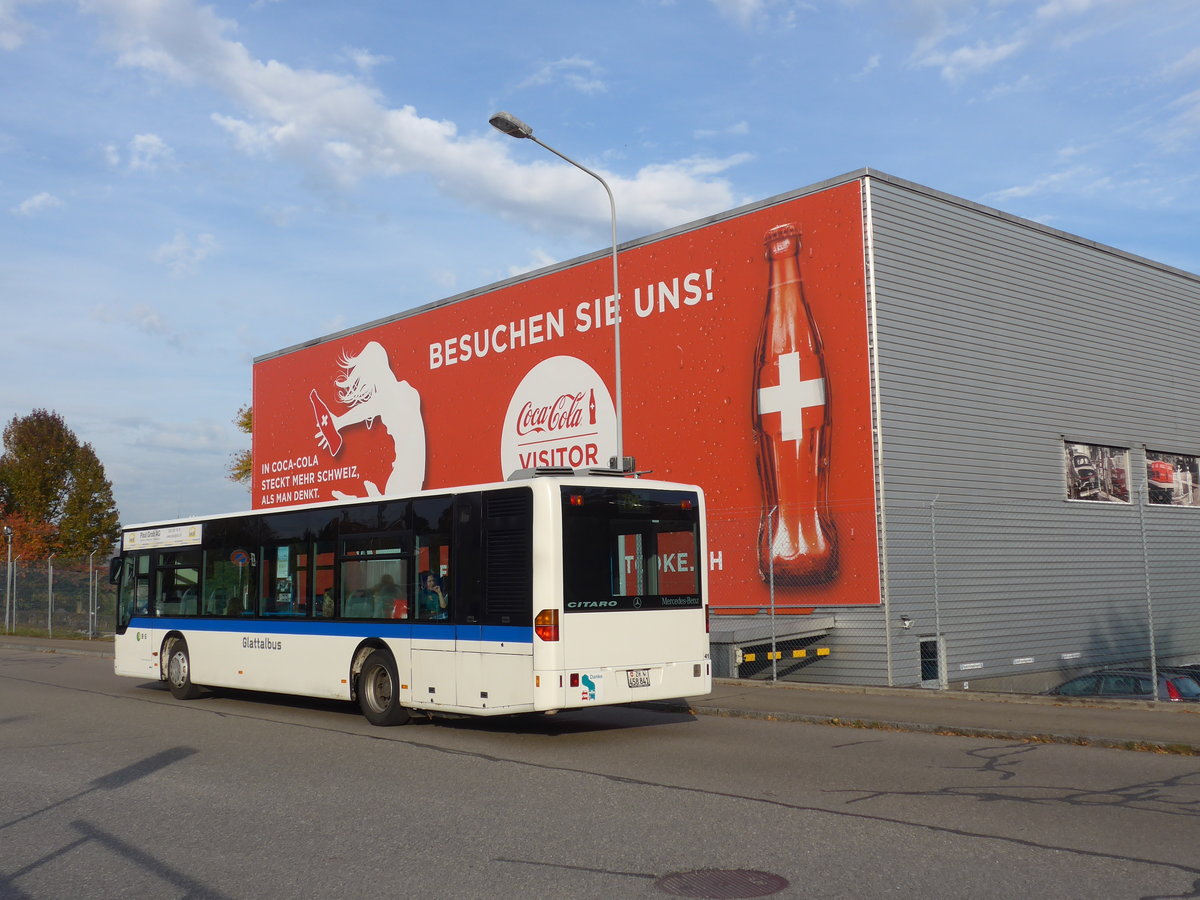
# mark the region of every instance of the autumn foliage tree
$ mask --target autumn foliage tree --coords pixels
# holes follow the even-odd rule
[[[251,480],[252,472],[252,460],[250,448],[233,453],[227,468],[228,478],[232,481],[249,485]],[[233,421],[237,428],[247,435],[252,435],[253,429],[253,410],[251,406],[245,405],[239,409]]]
[[[0,517],[13,531],[13,549],[31,560],[54,553],[63,558],[88,556],[93,550],[108,550],[119,534],[119,516],[105,470],[90,444],[81,442],[58,413],[37,408],[27,416],[15,416],[3,430],[3,453],[0,457]]]

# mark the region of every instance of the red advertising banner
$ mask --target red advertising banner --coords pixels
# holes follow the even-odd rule
[[[710,529],[709,566],[713,607],[797,607],[879,603],[879,590],[870,378],[860,190],[855,182],[745,213],[628,249],[620,255],[623,451],[656,478],[700,484],[708,497]],[[516,469],[538,466],[603,467],[617,453],[611,260],[599,258],[262,360],[254,365],[253,505],[262,508],[503,480]]]

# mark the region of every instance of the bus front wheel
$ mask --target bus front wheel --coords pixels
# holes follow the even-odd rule
[[[197,698],[200,694],[200,688],[192,682],[190,671],[190,660],[186,643],[183,639],[178,639],[171,646],[167,655],[167,680],[170,691],[175,698],[181,700],[191,700]]]
[[[402,725],[409,721],[411,713],[399,703],[399,681],[396,666],[392,655],[382,650],[375,650],[367,657],[358,679],[358,697],[360,708],[365,718],[373,725],[384,726]]]

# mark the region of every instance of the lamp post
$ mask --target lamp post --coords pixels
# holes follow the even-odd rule
[[[88,638],[93,639],[95,630],[94,626],[97,616],[97,609],[98,593],[94,573],[94,556],[98,550],[98,548],[90,552],[88,559],[89,570],[88,571]]]
[[[611,221],[611,250],[614,312],[614,348],[615,360],[614,395],[616,418],[616,468],[627,472],[632,466],[627,467],[623,451],[623,418],[620,334],[620,299],[618,277],[616,211],[614,195],[607,182],[598,174],[535,137],[531,126],[509,113],[502,111],[489,117],[489,123],[498,130],[514,138],[531,140],[565,161],[598,180],[606,191],[610,205]]]

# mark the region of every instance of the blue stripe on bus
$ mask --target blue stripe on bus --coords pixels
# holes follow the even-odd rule
[[[491,643],[533,643],[532,627],[483,625],[457,625],[444,623],[370,622],[349,622],[284,618],[260,619],[222,619],[170,617],[133,617],[129,628],[177,629],[181,631],[355,637],[373,637],[399,639],[479,641]]]

